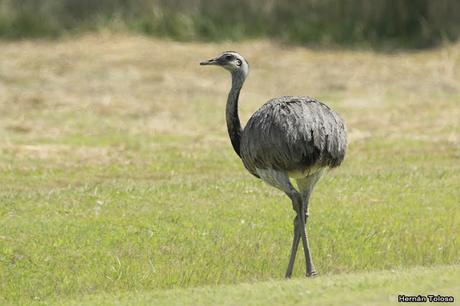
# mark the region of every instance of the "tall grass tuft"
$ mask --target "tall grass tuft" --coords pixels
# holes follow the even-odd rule
[[[460,19],[457,14],[460,10],[460,2],[455,0],[413,0],[409,1],[391,0],[292,0],[288,1],[272,0],[143,0],[0,0],[0,37],[9,38],[59,36],[63,34],[97,30],[103,28],[140,32],[145,34],[182,40],[204,40],[241,39],[255,37],[269,37],[300,44],[368,44],[375,45],[393,43],[405,47],[423,47],[432,46],[445,40],[457,40],[460,32]]]

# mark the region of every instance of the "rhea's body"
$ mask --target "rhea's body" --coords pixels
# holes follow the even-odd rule
[[[283,171],[287,171],[291,178],[301,178],[312,174],[326,167],[338,167],[344,158],[346,147],[346,131],[344,123],[336,113],[323,103],[308,97],[297,97],[285,96],[270,100],[251,116],[243,131],[241,139],[241,155],[244,165],[252,174],[257,175],[257,169],[271,169]],[[255,146],[254,138],[258,139]]]

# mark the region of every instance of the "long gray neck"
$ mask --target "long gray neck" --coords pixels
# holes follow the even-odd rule
[[[245,75],[240,72],[232,72],[232,86],[228,96],[226,107],[226,119],[228,131],[229,136],[233,147],[236,153],[240,156],[240,143],[241,139],[242,129],[238,113],[238,105],[239,95],[242,87],[245,80]]]

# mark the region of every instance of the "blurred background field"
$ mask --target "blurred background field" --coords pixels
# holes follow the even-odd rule
[[[133,1],[1,1],[0,80],[0,304],[117,304],[177,304],[258,304],[331,304],[343,299],[384,304],[399,293],[427,294],[435,292],[454,295],[458,292],[460,255],[460,45],[443,30],[422,36],[406,34],[404,26],[398,23],[394,36],[350,36],[342,40],[328,34],[291,39],[289,32],[270,32],[270,24],[251,30],[246,12],[227,17],[230,3],[197,1],[187,11],[185,2],[155,2],[163,11],[158,19],[147,17],[156,10],[139,9],[152,2]],[[285,196],[249,175],[232,150],[226,131],[224,110],[230,79],[225,71],[200,67],[198,63],[228,49],[238,51],[249,60],[252,70],[241,94],[240,111],[243,124],[266,99],[283,95],[309,95],[321,99],[340,113],[348,127],[350,144],[346,162],[321,180],[312,199],[309,227],[312,250],[320,276],[314,280],[303,280],[303,265],[299,259],[294,274],[298,279],[288,283],[282,279],[289,253],[293,213]],[[208,37],[194,27],[185,35],[169,31],[167,10],[180,17],[206,12],[201,6],[205,4],[223,16],[210,24]],[[299,17],[287,20],[305,32],[316,19],[310,15],[305,20]],[[284,9],[300,14],[304,5],[294,1]],[[239,18],[249,25],[229,26],[229,18]],[[365,46],[381,46],[395,52],[379,52]],[[284,2],[269,2],[273,11]],[[440,9],[454,2],[439,1]],[[363,34],[375,31],[365,25]],[[31,11],[30,19],[18,17]],[[17,21],[31,28],[13,26]],[[130,4],[140,10],[124,10]],[[416,13],[408,19],[421,21]],[[446,23],[453,10],[447,9]],[[381,6],[396,2],[379,1]],[[401,3],[399,15],[405,14]],[[152,25],[137,29],[143,23]]]
[[[10,38],[27,37],[56,37],[68,34],[107,29],[118,31],[127,31],[182,40],[197,40],[212,41],[225,39],[274,38],[285,42],[320,45],[368,45],[380,47],[390,44],[399,48],[432,46],[443,42],[457,39],[460,32],[460,3],[455,0],[414,0],[410,1],[388,0],[346,0],[342,1],[326,0],[292,0],[288,1],[274,0],[236,0],[230,1],[218,0],[28,0],[0,0],[0,37]]]

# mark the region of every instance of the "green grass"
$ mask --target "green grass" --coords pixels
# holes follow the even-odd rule
[[[292,282],[282,281],[289,254],[293,213],[287,197],[250,176],[234,154],[227,138],[223,112],[229,78],[223,71],[199,69],[198,60],[212,56],[230,45],[181,44],[131,37],[98,37],[83,38],[75,41],[2,43],[0,83],[4,90],[0,100],[0,304],[61,303],[74,300],[83,303],[114,303],[119,299],[128,304],[181,302],[171,297],[178,292],[198,303],[218,303],[234,291],[236,299],[243,299],[254,285],[254,294],[247,299],[270,298],[265,293],[275,287],[285,292],[288,305],[303,301],[295,294],[311,282],[299,279]],[[321,97],[341,113],[348,124],[350,144],[345,163],[322,179],[313,194],[309,226],[312,252],[320,277],[312,281],[311,296],[320,303],[373,295],[374,289],[396,294],[405,289],[422,294],[424,290],[441,289],[450,294],[460,258],[460,190],[458,82],[460,56],[457,46],[424,53],[392,55],[344,51],[322,52],[298,49],[287,49],[264,42],[253,42],[232,46],[247,56],[254,68],[242,94],[241,111],[243,120],[269,97],[285,94],[310,94]],[[300,255],[293,275],[301,278],[304,269]],[[303,79],[304,71],[311,71],[308,84]],[[271,57],[257,58],[261,50],[269,53]],[[290,78],[280,78],[280,71],[289,72]],[[327,294],[328,283],[336,289]],[[345,292],[349,281],[352,293]],[[383,270],[401,271],[394,275]],[[199,286],[205,289],[184,289]],[[372,301],[382,303],[377,296]]]
[[[254,180],[243,172],[233,154],[223,147],[211,152],[197,149],[184,154],[193,143],[183,141],[183,150],[171,148],[157,151],[158,159],[137,152],[143,163],[139,165],[125,165],[113,164],[71,167],[64,169],[35,165],[28,169],[15,169],[2,174],[2,278],[1,288],[7,300],[47,299],[103,291],[135,290],[151,288],[172,288],[253,281],[282,277],[288,256],[292,214],[289,203],[283,195]],[[344,165],[341,176],[336,172],[324,179],[314,194],[311,215],[310,232],[313,255],[320,273],[326,274],[398,268],[412,266],[456,263],[458,259],[459,216],[457,209],[459,195],[456,189],[459,179],[458,169],[450,170],[448,163],[431,170],[424,159],[409,157],[406,168],[394,161],[394,153],[377,157],[388,168],[365,172],[361,169],[373,169],[377,160],[359,161],[360,169],[354,170],[352,161]],[[365,153],[379,145],[391,152],[394,144],[383,141],[369,144]],[[303,265],[299,260],[295,274],[302,275]],[[349,157],[357,155],[356,149],[351,148]]]
[[[397,271],[380,271],[337,275],[308,279],[295,279],[290,281],[276,280],[254,283],[246,283],[228,286],[191,288],[192,289],[177,289],[162,291],[148,291],[119,293],[114,296],[105,294],[99,295],[91,295],[77,301],[65,303],[71,305],[122,305],[280,305],[397,305],[398,295],[434,295],[451,296],[460,290],[459,266],[438,266],[430,268],[416,268]]]

